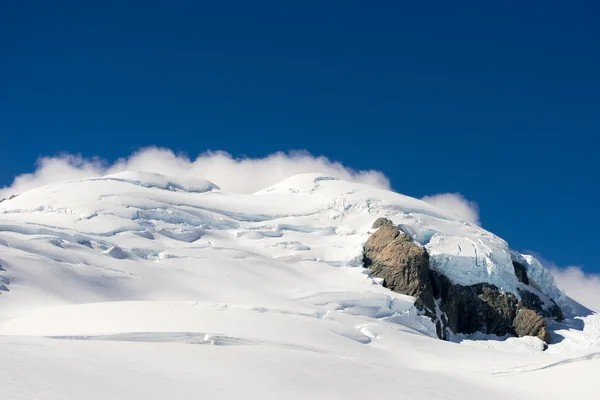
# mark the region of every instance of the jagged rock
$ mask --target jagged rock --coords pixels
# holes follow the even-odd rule
[[[484,283],[483,284],[473,285],[477,294],[478,299],[482,301],[479,305],[479,314],[484,316],[486,327],[486,332],[492,334],[502,336],[513,333],[512,324],[516,313],[517,299],[513,294],[502,292],[497,286]]]
[[[12,195],[8,198],[6,198],[0,199],[0,203],[8,200],[11,200],[17,197],[18,195],[19,194],[15,194],[13,195]]]
[[[389,220],[385,218],[378,218],[372,226],[377,229],[369,238],[364,247],[363,258],[364,266],[371,269],[374,275],[383,279],[383,285],[393,291],[416,297],[415,306],[429,316],[435,324],[438,338],[447,339],[447,332],[471,334],[477,332],[499,335],[536,336],[550,344],[550,336],[544,316],[549,316],[559,320],[563,318],[561,309],[555,304],[544,311],[544,303],[539,296],[528,290],[520,290],[521,303],[513,293],[505,293],[495,285],[484,283],[466,286],[453,283],[444,275],[429,267],[429,254],[425,248],[416,243]],[[529,282],[524,265],[513,261],[515,273],[521,282],[528,286]]]
[[[521,301],[524,307],[533,310],[539,315],[541,315],[545,317],[552,318],[560,322],[560,321],[564,320],[564,316],[559,306],[552,300],[553,305],[544,310],[544,303],[538,295],[529,291],[525,290],[518,289],[520,295],[522,300]]]
[[[529,280],[527,275],[527,271],[524,265],[518,262],[514,261],[513,260],[513,265],[516,277],[517,277],[519,281],[527,285],[529,285]]]
[[[379,229],[368,239],[364,247],[363,263],[366,268],[370,268],[373,274],[383,279],[383,285],[396,292],[413,296],[417,299],[416,306],[424,311],[429,315],[435,315],[435,307],[428,275],[429,267],[429,255],[425,249],[412,241],[410,237],[401,231],[390,222],[379,225]]]
[[[376,220],[375,221],[372,226],[372,229],[377,229],[382,226],[387,225],[393,225],[393,222],[387,218],[381,217]]]
[[[551,300],[554,304],[546,310],[545,311],[545,315],[554,319],[560,322],[564,320],[564,315],[561,309],[554,301],[555,300]]]
[[[534,336],[539,338],[545,342],[550,344],[551,339],[546,320],[543,316],[537,314],[536,311],[529,309],[520,304],[517,311],[513,324],[514,330],[517,336],[521,337],[524,336]]]
[[[454,284],[445,276],[432,270],[430,274],[434,298],[441,300],[440,307],[445,316],[442,326],[444,331],[448,328],[455,333],[472,333],[482,330],[482,325],[477,312],[477,296],[471,287],[463,286]]]
[[[453,333],[468,333],[482,332],[502,336],[513,333],[512,324],[515,314],[517,300],[514,295],[502,292],[495,286],[486,283],[468,286],[454,284],[445,276],[432,270],[429,275],[431,280],[435,299],[440,300],[440,309],[446,316],[446,325]]]
[[[539,314],[543,313],[544,309],[544,304],[542,300],[541,300],[539,296],[529,291],[518,289],[519,294],[521,298],[521,302],[523,306],[529,309],[533,310]]]

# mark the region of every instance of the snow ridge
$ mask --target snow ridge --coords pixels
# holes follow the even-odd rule
[[[253,194],[226,193],[204,179],[172,177],[133,171],[97,178],[81,179],[35,189],[0,203],[0,374],[0,384],[10,389],[8,399],[34,398],[33,389],[53,400],[56,387],[42,378],[51,372],[79,371],[78,364],[99,365],[99,369],[76,374],[84,387],[70,386],[73,398],[129,398],[134,398],[132,382],[158,374],[167,381],[145,394],[150,398],[197,393],[199,381],[214,398],[232,398],[252,389],[243,383],[246,372],[254,381],[269,382],[271,390],[264,398],[282,398],[294,387],[299,398],[364,398],[380,388],[383,398],[397,397],[398,384],[419,398],[504,398],[507,392],[527,393],[530,399],[562,392],[559,386],[548,392],[534,390],[512,370],[524,364],[523,371],[535,370],[536,360],[527,354],[503,354],[499,352],[540,353],[544,347],[537,338],[454,337],[461,346],[438,341],[432,321],[416,312],[414,298],[389,291],[362,266],[362,249],[378,216],[390,219],[429,251],[432,267],[463,286],[487,281],[518,297],[520,286],[511,261],[518,260],[525,266],[532,285],[572,314],[564,322],[553,326],[553,343],[545,354],[582,351],[581,362],[563,362],[566,358],[553,359],[543,371],[550,376],[555,368],[576,368],[581,377],[591,375],[584,363],[596,363],[600,344],[599,320],[595,314],[577,314],[550,274],[535,258],[517,253],[501,238],[426,202],[388,191],[319,174],[299,174]],[[99,385],[93,375],[108,368],[132,379],[112,385]],[[35,370],[38,364],[44,367],[34,386],[18,385],[29,378],[17,371]],[[226,384],[211,374],[214,369],[236,378],[237,385]],[[36,356],[40,354],[59,363],[50,368]],[[444,383],[432,393],[431,379]],[[508,376],[506,384],[497,382],[496,375]],[[123,364],[122,353],[137,361]],[[197,360],[210,360],[208,366],[200,368]],[[301,375],[310,383],[297,383]],[[467,360],[457,368],[456,359]]]
[[[427,248],[434,268],[456,283],[466,285],[488,282],[519,297],[518,284],[511,262],[516,257],[523,261],[536,288],[564,306],[564,295],[557,287],[551,274],[534,257],[521,255],[512,250],[505,241],[477,226],[456,220],[454,215],[422,201],[395,193],[318,174],[305,174],[294,176],[252,195],[221,193],[215,184],[202,179],[168,177],[153,173],[128,171],[100,178],[84,179],[32,190],[0,205],[1,226],[3,231],[21,235],[51,237],[77,243],[94,243],[108,254],[123,259],[131,255],[157,252],[155,244],[133,239],[162,237],[185,243],[196,243],[204,237],[222,236],[232,232],[242,248],[254,247],[253,251],[268,257],[290,257],[297,261],[317,260],[333,265],[358,265],[363,244],[370,232],[370,225],[375,217],[387,217]]]

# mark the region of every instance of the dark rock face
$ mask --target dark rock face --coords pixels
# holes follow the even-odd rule
[[[513,260],[513,265],[516,277],[517,277],[520,282],[529,285],[529,281],[526,270],[525,266],[518,262],[514,261]]]
[[[512,324],[516,312],[517,300],[515,296],[509,293],[503,293],[496,286],[484,283],[468,286],[453,284],[447,277],[432,270],[430,276],[433,288],[434,298],[441,300],[440,309],[445,315],[445,326],[455,333],[469,333],[482,332],[502,336],[513,333]]]
[[[432,283],[434,298],[441,299],[440,307],[445,315],[445,321],[441,321],[443,329],[450,328],[453,332],[470,333],[477,332],[481,327],[477,314],[476,297],[475,293],[469,288],[459,285],[454,285],[447,277],[432,270],[429,275]]]
[[[521,302],[523,306],[534,311],[538,313],[543,313],[544,304],[542,300],[541,300],[539,296],[529,291],[518,289],[519,294],[521,298]]]
[[[534,293],[527,290],[519,290],[520,303],[515,295],[504,292],[494,285],[483,283],[467,286],[452,283],[447,277],[429,267],[429,256],[426,249],[416,243],[389,220],[384,218],[378,218],[372,226],[376,230],[364,245],[363,260],[365,268],[370,268],[374,275],[383,279],[383,285],[393,291],[415,297],[415,306],[431,318],[436,325],[437,336],[446,340],[449,332],[469,334],[479,332],[498,335],[536,336],[548,343],[550,338],[545,317],[551,317],[559,320],[563,318],[561,310],[556,304],[545,310],[543,301]],[[514,261],[515,274],[521,283],[529,284],[525,266]]]
[[[544,310],[544,303],[538,295],[529,291],[525,290],[518,289],[519,294],[521,297],[521,302],[523,306],[534,311],[539,315],[550,318],[552,318],[560,322],[564,320],[564,316],[559,306],[552,300],[553,305]]]
[[[546,310],[545,309],[544,315],[551,318],[555,319],[555,320],[560,322],[564,320],[564,315],[560,307],[552,300],[553,304],[553,305]]]
[[[512,293],[503,293],[496,285],[484,284],[473,285],[478,297],[482,301],[479,305],[479,315],[483,315],[486,327],[486,332],[492,334],[502,336],[513,333],[512,326],[512,322],[515,316],[515,311],[517,304],[517,299]]]
[[[8,200],[11,200],[17,197],[18,195],[19,194],[15,194],[13,195],[12,195],[8,198],[6,198],[0,199],[0,203]]]

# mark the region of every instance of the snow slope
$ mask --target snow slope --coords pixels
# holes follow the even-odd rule
[[[140,172],[127,172],[100,178],[83,179],[35,189],[0,203],[0,380],[2,399],[31,399],[232,398],[249,394],[254,398],[349,398],[410,396],[415,399],[526,398],[557,398],[561,395],[595,399],[593,377],[600,366],[600,318],[573,303],[556,286],[551,275],[534,258],[513,252],[504,240],[427,203],[403,195],[317,174],[298,175],[251,195],[222,192],[216,184],[200,179],[184,179]],[[541,341],[533,338],[455,337],[455,343],[437,341],[431,322],[416,312],[413,298],[388,291],[361,266],[361,250],[375,218],[387,216],[429,250],[434,267],[461,285],[488,281],[519,296],[511,260],[517,259],[525,265],[531,280],[540,291],[555,299],[570,317],[564,323],[552,325],[554,344],[544,353]]]

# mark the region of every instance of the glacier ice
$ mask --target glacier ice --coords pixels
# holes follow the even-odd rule
[[[84,179],[31,190],[10,201],[0,204],[3,230],[24,235],[37,234],[69,240],[74,234],[107,239],[130,231],[143,238],[156,238],[157,234],[189,244],[229,231],[239,239],[273,243],[266,246],[255,244],[255,251],[269,256],[269,249],[277,248],[277,257],[295,257],[301,260],[322,260],[333,265],[352,265],[361,252],[361,247],[371,231],[370,226],[376,217],[387,217],[427,249],[430,254],[433,267],[456,283],[466,285],[488,282],[518,296],[519,283],[514,273],[512,262],[515,257],[522,260],[535,287],[560,303],[565,295],[557,288],[551,273],[534,258],[518,254],[502,239],[480,227],[458,220],[455,215],[423,201],[363,184],[349,182],[319,174],[303,174],[294,176],[252,195],[221,192],[217,185],[202,179],[186,177],[168,177],[154,173],[129,171],[103,177]],[[108,251],[116,257],[120,257],[127,253],[127,246],[121,245],[110,239],[107,245],[119,250]],[[137,251],[150,244],[136,243]],[[281,243],[302,243],[293,246]]]
[[[488,282],[518,297],[520,284],[515,275],[512,260],[518,260],[526,267],[533,286],[563,307],[568,306],[568,300],[558,288],[550,272],[533,257],[517,253],[502,239],[480,227],[460,220],[453,214],[426,202],[394,192],[329,177],[322,174],[303,174],[294,176],[254,194],[227,193],[220,190],[216,184],[204,180],[187,177],[168,177],[157,174],[133,171],[97,178],[82,179],[34,189],[0,205],[0,239],[21,251],[36,253],[35,247],[22,238],[45,238],[61,245],[39,253],[55,261],[66,260],[60,248],[80,243],[89,250],[78,250],[82,254],[76,262],[92,263],[86,251],[101,251],[113,258],[124,262],[135,259],[162,261],[196,256],[198,249],[228,250],[234,253],[240,249],[256,256],[294,264],[311,263],[336,268],[361,268],[362,246],[372,232],[371,225],[377,217],[387,217],[429,251],[432,266],[455,283],[465,285]],[[378,285],[378,279],[369,278],[372,285]]]
[[[508,396],[541,399],[592,396],[600,343],[600,317],[585,312],[552,326],[556,341],[542,355],[543,345],[538,339],[486,337],[479,335],[453,337],[460,345],[438,341],[432,321],[417,311],[414,298],[390,291],[362,265],[362,248],[377,217],[389,218],[430,252],[433,266],[461,285],[488,281],[518,296],[519,283],[514,274],[513,259],[525,265],[532,285],[562,305],[574,304],[558,289],[549,271],[532,257],[512,251],[504,240],[435,206],[404,195],[318,174],[297,175],[254,194],[228,193],[208,181],[130,171],[108,177],[74,180],[28,191],[0,204],[0,380],[3,398],[20,399],[190,398],[202,392],[209,398],[235,398],[252,393],[261,398],[396,398],[400,392],[414,398],[504,399]],[[545,385],[532,385],[530,370]],[[550,299],[536,291],[547,305]]]

